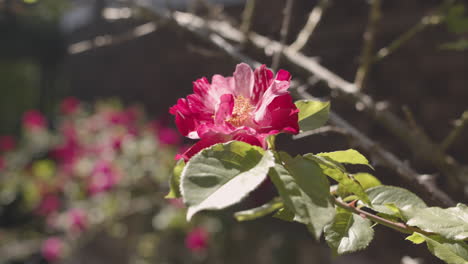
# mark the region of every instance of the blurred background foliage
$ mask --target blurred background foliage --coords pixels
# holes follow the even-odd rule
[[[397,243],[402,238],[381,229],[369,251],[335,259],[322,244],[314,243],[305,230],[293,224],[288,226],[273,219],[240,224],[235,222],[230,211],[216,214],[208,213],[196,219],[194,223],[186,223],[180,201],[171,203],[163,200],[174,155],[185,142],[175,142],[160,148],[160,131],[170,131],[172,122],[167,116],[167,108],[191,91],[191,82],[198,78],[215,74],[230,75],[236,62],[206,43],[173,27],[164,21],[157,21],[156,28],[150,33],[137,38],[126,38],[126,34],[138,26],[152,21],[150,14],[134,7],[140,1],[86,0],[0,0],[0,135],[12,135],[15,148],[2,150],[1,156],[6,167],[0,174],[0,190],[2,203],[0,213],[0,253],[0,263],[40,263],[58,261],[65,263],[373,263],[439,263],[420,247]],[[388,58],[377,64],[369,78],[368,93],[404,118],[403,106],[408,106],[421,129],[437,141],[442,141],[452,128],[452,124],[467,108],[468,89],[467,58],[468,7],[464,1],[446,1],[451,3],[444,11],[444,21],[419,33]],[[37,213],[41,202],[48,197],[41,188],[62,178],[63,163],[52,153],[68,139],[62,127],[71,122],[81,131],[83,124],[109,111],[124,114],[134,102],[149,115],[138,121],[137,135],[130,139],[143,150],[149,137],[153,145],[150,167],[154,174],[142,176],[140,184],[128,186],[121,182],[102,195],[94,196],[89,194],[81,178],[71,180],[65,189],[53,190],[61,204],[57,206],[52,198],[53,215]],[[367,20],[369,5],[365,0],[333,0],[312,39],[302,50],[350,81],[358,66],[363,33]],[[377,47],[384,46],[414,25],[424,14],[436,11],[443,1],[435,0],[426,1],[383,0],[383,14],[376,40]],[[154,0],[144,2],[153,8],[189,11],[202,16],[225,20],[239,27],[245,1],[196,0],[192,1]],[[422,161],[380,127],[362,116],[355,108],[338,100],[332,101],[333,109],[340,113],[362,131],[412,163],[420,172],[437,174],[432,165]],[[284,0],[257,0],[257,11],[252,21],[252,30],[274,39],[279,39]],[[331,132],[281,145],[294,153],[308,151],[318,152],[350,147],[349,139]],[[134,172],[146,167],[145,160],[111,147],[111,163],[116,163],[125,180],[141,174]],[[308,14],[320,1],[295,0],[288,42],[292,43],[306,21]],[[68,217],[75,207],[85,210],[91,228],[78,237]],[[46,121],[40,133],[25,128],[25,113],[32,108],[40,111]],[[461,138],[447,150],[463,163],[468,163],[467,136]],[[64,113],[61,105],[68,96],[74,96],[80,103],[78,113],[71,115]],[[252,207],[271,197],[271,190],[266,187],[257,196],[249,198],[241,207]],[[377,167],[377,174],[384,183],[402,185],[389,169]],[[89,132],[80,139],[85,146],[95,142],[105,142],[105,137]],[[119,125],[102,128],[101,132],[119,135],[134,133]],[[128,203],[143,196],[142,214],[126,215],[134,207]],[[319,97],[334,97],[318,82],[312,92]],[[99,158],[80,154],[80,158],[95,165]],[[124,40],[104,45],[110,36],[119,36]],[[156,129],[147,132],[152,120],[157,120]],[[446,184],[444,177],[436,176],[438,183]],[[280,65],[295,75],[295,69]],[[82,50],[70,49],[81,43]],[[32,122],[38,123],[37,115],[33,115]],[[265,57],[264,63],[269,65],[270,59]],[[119,100],[102,100],[111,97]]]

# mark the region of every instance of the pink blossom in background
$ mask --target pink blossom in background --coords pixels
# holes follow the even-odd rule
[[[188,249],[193,252],[200,252],[205,251],[208,247],[209,234],[208,233],[205,229],[199,227],[191,230],[187,235],[185,240],[185,244]]]
[[[107,121],[112,125],[117,125],[122,126],[126,128],[128,133],[132,135],[138,135],[137,121],[140,114],[138,110],[135,108],[128,108],[130,109],[122,110],[113,110],[109,111],[106,115],[107,117]]]
[[[70,169],[78,158],[82,152],[82,148],[79,142],[76,129],[73,125],[69,123],[65,123],[61,128],[62,134],[64,138],[62,143],[51,150],[51,156],[58,160],[63,167],[67,167]]]
[[[69,211],[67,217],[68,215],[68,219],[69,223],[71,229],[76,232],[80,232],[85,231],[88,226],[88,219],[87,214],[83,209],[75,208]]]
[[[183,154],[180,156],[187,160],[201,150],[215,144],[232,140],[238,140],[266,148],[267,144],[266,140],[268,136],[284,132],[294,134],[299,133],[298,118],[298,111],[288,90],[290,83],[291,76],[287,71],[279,70],[276,76],[263,65],[253,71],[247,64],[242,63],[237,65],[233,77],[225,77],[218,75],[213,75],[211,84],[205,77],[194,82],[194,93],[178,100],[177,104],[170,108],[170,113],[176,116],[176,124],[180,132],[187,137],[200,140]]]
[[[37,208],[36,209],[36,213],[40,215],[45,216],[49,215],[55,212],[59,209],[60,205],[60,201],[59,197],[55,194],[51,193],[44,195]]]
[[[69,115],[74,114],[79,108],[80,102],[77,98],[73,97],[68,97],[64,99],[63,100],[60,105],[60,110],[62,114]]]
[[[57,260],[62,256],[64,248],[64,245],[61,239],[57,237],[50,237],[42,243],[41,252],[43,257],[48,261],[52,262]]]
[[[46,127],[46,120],[42,113],[37,110],[29,110],[23,114],[23,120],[22,118],[23,126],[23,127],[29,131],[33,131],[43,129]]]
[[[112,165],[109,161],[101,160],[96,163],[94,168],[90,176],[88,183],[88,192],[92,195],[110,190],[118,181],[119,177]]]
[[[15,139],[11,136],[0,136],[0,151],[1,151],[5,152],[10,151],[14,149],[16,144]]]
[[[181,143],[181,139],[180,135],[175,129],[168,127],[160,127],[157,132],[158,139],[161,143],[169,145],[180,145]]]

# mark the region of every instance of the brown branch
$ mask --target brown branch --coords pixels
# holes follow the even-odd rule
[[[371,0],[370,4],[371,4],[369,15],[368,24],[363,36],[364,42],[361,57],[361,63],[357,71],[354,82],[358,90],[364,90],[365,86],[371,68],[373,57],[374,48],[376,35],[378,26],[381,16],[381,0]]]
[[[381,163],[394,170],[405,180],[413,184],[419,191],[423,192],[439,205],[448,206],[453,206],[455,203],[451,198],[436,186],[426,181],[420,180],[419,174],[417,173],[406,164],[391,153],[375,143],[352,126],[336,114],[332,112],[330,116],[330,120],[333,124],[346,130],[359,144],[362,148],[375,156]],[[172,22],[179,26],[181,30],[186,31],[210,43],[236,60],[245,62],[249,64],[254,68],[261,64],[241,53],[235,47],[219,35],[221,35],[238,43],[242,43],[243,33],[224,22],[220,22],[206,21],[199,17],[186,13],[174,12]],[[346,94],[354,90],[354,85],[347,82],[313,60],[309,59],[301,54],[286,48],[284,53],[289,60],[292,58],[295,63],[300,66],[312,71],[319,79],[327,81],[330,86]],[[264,49],[275,49],[279,47],[279,43],[269,40],[252,32],[251,37],[252,43]],[[159,17],[165,17],[164,13],[154,13]],[[367,99],[368,103],[373,101]]]
[[[374,222],[385,226],[405,234],[412,234],[416,232],[429,236],[434,234],[425,231],[418,228],[409,226],[404,223],[400,222],[394,222],[390,220],[381,217],[355,207],[344,202],[334,197],[333,202],[339,207],[344,209],[352,213],[357,214],[370,220]]]
[[[277,70],[280,64],[281,58],[283,55],[283,51],[286,44],[288,34],[290,26],[290,24],[292,13],[292,9],[294,1],[295,0],[287,0],[286,3],[285,7],[283,11],[283,19],[280,34],[280,49],[275,52],[273,57],[272,59],[272,63],[271,68],[275,71]]]
[[[301,30],[296,39],[290,46],[290,48],[296,51],[300,50],[307,44],[315,30],[317,26],[321,20],[323,14],[329,5],[329,0],[321,0],[313,9],[310,13],[306,24],[302,30]]]

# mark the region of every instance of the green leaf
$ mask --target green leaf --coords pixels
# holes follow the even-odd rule
[[[307,154],[303,156],[308,159],[312,160],[318,163],[320,167],[324,174],[330,177],[339,183],[339,186],[341,194],[344,194],[348,192],[354,194],[361,200],[366,204],[370,204],[370,201],[365,191],[358,181],[353,178],[349,176],[344,167],[340,164],[326,156],[316,156],[312,154]]]
[[[185,166],[185,161],[181,158],[176,164],[173,170],[173,172],[170,178],[170,189],[169,193],[164,197],[167,199],[179,198],[181,197],[180,190],[180,178],[183,170]]]
[[[415,208],[423,208],[427,207],[423,200],[413,193],[405,189],[398,187],[381,185],[371,188],[366,191],[371,201],[372,209],[378,212],[390,215],[397,215],[400,213],[396,213],[394,209],[397,208],[401,210],[412,207]]]
[[[421,236],[421,235],[417,233],[413,233],[413,234],[405,238],[405,240],[408,240],[414,243],[415,244],[420,244],[425,242],[425,238]]]
[[[271,201],[263,205],[256,208],[251,209],[238,212],[235,213],[235,216],[236,220],[241,221],[247,221],[256,219],[267,215],[283,207],[283,204],[281,200],[282,199],[276,198]]]
[[[373,239],[374,232],[371,226],[373,222],[360,216],[349,212],[340,210],[335,217],[332,223],[325,227],[325,238],[330,247],[333,249],[339,254],[354,252],[366,248]]]
[[[359,183],[362,188],[362,190],[366,190],[373,187],[377,186],[382,185],[380,181],[375,177],[372,175],[368,173],[358,173],[350,175],[350,178],[353,179]],[[352,193],[348,190],[349,188],[348,186],[342,183],[338,184],[338,188],[337,192],[341,197],[345,197],[351,194]],[[367,197],[367,194],[364,196]]]
[[[426,241],[427,246],[430,252],[440,259],[444,261],[449,264],[468,264],[468,245],[465,243],[447,240],[441,238],[436,236],[429,237],[419,233],[412,233],[414,234],[407,238],[408,240],[415,241],[422,244],[422,241]]]
[[[232,141],[227,143],[217,144],[211,147],[205,149],[193,156],[182,171],[181,180],[181,191],[184,201],[188,206],[187,219],[190,220],[194,214],[202,210],[209,209],[222,209],[232,205],[240,201],[263,182],[270,168],[275,165],[273,155],[270,151],[264,151],[262,148],[238,141]]]
[[[326,157],[335,161],[339,163],[355,164],[359,164],[366,165],[372,168],[372,167],[366,157],[357,151],[353,149],[348,149],[348,150],[329,152],[319,153],[315,156]]]
[[[299,115],[298,113],[300,130],[303,131],[307,131],[311,130],[316,129],[322,126],[327,122],[329,115],[330,107],[330,103],[326,102],[307,100],[300,100],[295,102],[296,106],[299,110]]]
[[[382,185],[382,183],[374,176],[368,173],[358,173],[351,175],[355,178],[354,179],[358,181],[365,191],[366,190],[370,188]]]
[[[411,226],[416,226],[425,231],[438,234],[448,239],[457,240],[464,240],[468,238],[468,206],[461,204],[459,204],[455,207],[444,209],[437,207],[433,207],[418,209],[411,208],[403,211],[403,212],[408,218],[407,224]]]
[[[322,173],[320,167],[313,161],[305,159],[300,156],[293,158],[286,153],[279,153],[284,165],[276,164],[274,168],[269,174],[279,193],[282,198],[286,208],[294,213],[294,220],[307,225],[309,229],[316,239],[320,238],[324,226],[331,222],[335,214],[334,206],[330,200],[329,187],[329,183],[326,177]]]

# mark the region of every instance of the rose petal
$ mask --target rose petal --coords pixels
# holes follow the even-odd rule
[[[253,91],[254,83],[254,75],[250,66],[244,63],[240,63],[242,64],[238,64],[234,73],[234,77],[236,86],[235,95],[238,96],[242,96],[245,98],[250,98]]]
[[[255,83],[253,93],[251,99],[252,103],[256,105],[264,93],[269,87],[270,86],[273,79],[273,74],[264,64],[256,69],[254,73],[255,77]]]
[[[234,105],[234,96],[231,94],[225,94],[221,96],[219,105],[217,110],[215,114],[215,124],[218,125],[222,125],[224,122],[232,113]]]

